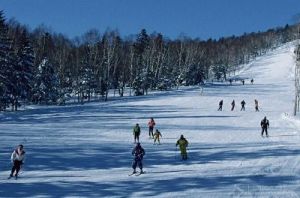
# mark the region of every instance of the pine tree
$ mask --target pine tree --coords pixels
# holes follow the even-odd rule
[[[16,63],[16,57],[14,56],[14,52],[12,48],[12,43],[11,39],[8,38],[8,27],[6,23],[5,22],[3,11],[0,11],[0,95],[0,110],[5,110],[11,100],[11,96],[12,90],[15,86],[11,80],[10,78],[12,73],[14,73],[14,67]]]
[[[33,98],[33,102],[40,104],[42,103],[49,104],[55,104],[59,98],[59,92],[58,88],[59,84],[58,78],[56,74],[53,66],[49,60],[45,57],[42,61],[38,68],[38,70],[37,74],[35,78],[34,93]]]
[[[11,91],[12,97],[12,105],[15,111],[16,111],[19,105],[19,99],[21,99],[25,100],[30,98],[31,93],[31,89],[33,85],[33,70],[34,54],[28,38],[26,30],[25,29],[22,33],[19,43],[19,49],[17,53],[16,58],[17,62],[14,65],[14,72],[11,74],[10,79],[11,83],[15,85],[12,89]]]
[[[135,95],[144,95],[145,91],[148,87],[150,83],[147,82],[148,78],[147,79],[148,76],[147,71],[148,73],[149,69],[145,64],[144,58],[143,56],[146,51],[149,47],[150,38],[149,37],[145,29],[142,29],[140,33],[141,34],[138,34],[136,42],[134,44],[134,52],[136,56],[136,62],[135,75],[133,84],[133,88],[135,91]]]

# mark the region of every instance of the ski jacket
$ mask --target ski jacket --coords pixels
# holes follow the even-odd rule
[[[142,159],[145,154],[145,150],[140,146],[136,146],[132,151],[132,156],[133,154],[136,158],[141,159]]]
[[[162,137],[161,133],[158,131],[157,130],[154,134],[154,137]]]
[[[242,101],[241,104],[243,106],[247,103],[244,101]]]
[[[24,162],[25,160],[25,152],[23,149],[20,153],[17,148],[16,151],[15,149],[11,155],[11,162],[13,162],[17,160],[18,161]]]
[[[139,126],[135,126],[133,129],[133,134],[135,134],[139,135],[141,131]]]
[[[148,126],[153,128],[155,125],[155,124],[154,120],[151,120],[148,122]]]
[[[261,122],[261,127],[264,128],[268,128],[269,126],[269,120],[267,119],[263,119]]]
[[[188,146],[188,141],[184,138],[182,138],[178,140],[176,144],[177,147],[179,144],[180,149],[185,148]]]

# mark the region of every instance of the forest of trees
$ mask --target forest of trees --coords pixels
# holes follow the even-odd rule
[[[70,97],[76,97],[76,101],[80,103],[96,98],[107,101],[110,91],[122,97],[126,88],[130,88],[130,95],[142,95],[147,94],[148,90],[165,90],[184,85],[196,85],[209,79],[218,80],[225,80],[228,76],[233,74],[240,69],[239,65],[247,63],[255,57],[263,55],[269,50],[282,44],[297,39],[299,25],[293,25],[271,29],[264,32],[246,33],[241,36],[233,36],[224,38],[203,40],[199,39],[192,39],[186,36],[180,36],[176,39],[169,39],[160,33],[148,33],[144,28],[136,35],[125,37],[121,37],[117,30],[106,30],[103,34],[95,29],[90,30],[80,37],[72,40],[61,34],[55,33],[48,28],[42,25],[31,31],[27,27],[12,19],[6,21],[4,11],[0,11],[0,112],[10,108],[15,112],[21,104],[63,104]]]

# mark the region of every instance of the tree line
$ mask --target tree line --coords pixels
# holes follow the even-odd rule
[[[96,98],[108,100],[109,92],[122,97],[126,88],[130,89],[130,95],[145,95],[150,90],[165,90],[185,85],[196,85],[209,79],[220,80],[226,80],[228,76],[233,74],[240,69],[239,66],[247,63],[256,57],[264,54],[269,50],[297,38],[297,31],[298,25],[291,25],[270,29],[264,32],[246,33],[240,36],[233,36],[224,38],[203,40],[197,38],[195,39],[182,35],[175,39],[169,39],[162,34],[154,32],[150,34],[144,29],[135,35],[122,37],[117,30],[107,30],[102,34],[96,29],[91,29],[81,36],[74,39],[70,39],[62,34],[55,33],[49,28],[42,25],[32,30],[13,19],[5,20],[4,11],[0,11],[0,111],[5,110],[10,107],[15,112],[21,104],[63,104],[68,98],[75,97],[77,102],[81,103]]]

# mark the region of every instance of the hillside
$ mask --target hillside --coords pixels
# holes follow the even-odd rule
[[[204,87],[202,95],[199,87],[190,87],[173,91],[102,103],[33,109],[12,113],[0,113],[1,136],[0,159],[0,197],[143,197],[152,196],[164,198],[169,197],[293,197],[299,196],[300,152],[299,133],[296,122],[288,115],[292,114],[294,93],[293,80],[294,63],[293,44],[289,43],[251,62],[239,75],[254,78],[253,86],[248,80],[244,85],[235,81],[231,87],[228,83],[209,84]],[[133,142],[132,129],[136,122],[142,126],[141,142],[146,151],[144,163],[146,174],[136,177],[127,175],[132,171],[131,167]],[[7,180],[10,168],[9,158],[14,146],[20,143],[24,144],[27,155],[25,166],[18,180]],[[163,136],[161,145],[153,145],[153,140],[148,139],[147,123],[150,117],[154,118]],[[181,133],[189,140],[189,158],[187,162],[181,161],[175,144]],[[260,121],[265,115],[270,121],[269,138],[260,137]],[[259,100],[260,112],[254,111],[254,99]],[[246,111],[240,111],[241,100],[246,100]],[[236,102],[236,110],[230,111],[230,104],[233,98]],[[224,100],[223,111],[217,111],[220,99]]]

